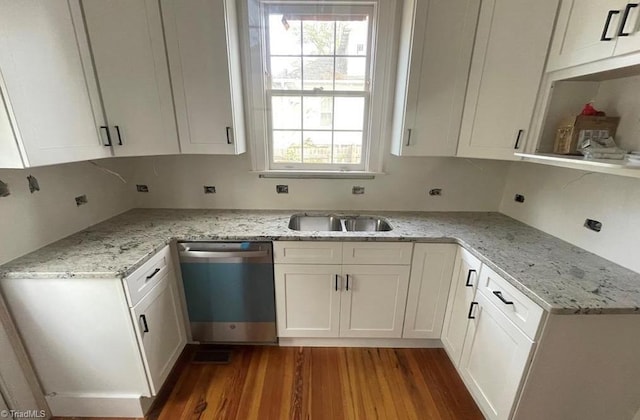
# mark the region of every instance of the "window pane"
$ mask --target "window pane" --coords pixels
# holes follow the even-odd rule
[[[361,97],[335,97],[335,108],[334,112],[335,118],[334,125],[334,129],[339,130],[362,130],[363,128],[364,119],[365,99]]]
[[[298,163],[302,162],[301,131],[273,131],[273,161],[277,163]]]
[[[333,55],[334,49],[335,22],[317,21],[303,21],[303,55]]]
[[[361,163],[363,132],[343,132],[335,131],[334,136],[333,156],[334,163],[357,164]]]
[[[348,55],[365,56],[367,52],[368,26],[368,20],[362,21],[341,21],[337,22],[336,33],[336,55]]]
[[[338,57],[336,60],[336,72],[335,76],[336,80],[336,90],[340,90],[353,91],[353,90],[362,91],[366,90],[365,84],[366,72],[366,58],[354,58]]]
[[[301,28],[302,22],[299,20],[288,20],[281,14],[271,14],[269,17],[269,47],[271,55],[300,55],[301,51]]]
[[[311,131],[304,131],[303,138],[303,144],[304,150],[303,155],[304,163],[331,163],[331,154],[332,150],[331,146],[332,140],[332,136],[331,132]]]
[[[316,89],[333,90],[333,58],[306,58],[305,56],[303,64],[303,73],[304,77],[303,86],[303,90],[312,90]]]
[[[275,97],[272,97],[272,129],[301,129],[301,97],[291,96],[285,96]]]
[[[301,90],[301,58],[295,58],[271,57],[271,77],[272,89],[289,90]]]
[[[303,116],[304,120],[304,130],[315,129],[331,129],[333,123],[332,119],[333,115],[333,97],[310,97],[306,96],[303,101],[304,105],[304,112]]]

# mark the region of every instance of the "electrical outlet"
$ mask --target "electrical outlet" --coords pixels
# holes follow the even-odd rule
[[[216,187],[214,186],[204,186],[204,194],[215,194],[216,192]]]
[[[148,193],[149,191],[149,189],[147,185],[141,184],[137,184],[136,187],[137,191],[143,193]]]
[[[28,177],[27,175],[28,185],[29,189],[32,194],[37,191],[40,191],[39,183],[35,177],[31,175],[29,175]]]
[[[83,195],[76,197],[75,198],[76,205],[79,206],[87,204],[88,202],[87,196],[83,194]]]
[[[357,195],[363,195],[365,192],[365,187],[361,186],[353,186],[352,189],[352,194]]]
[[[586,219],[584,226],[588,229],[596,232],[600,232],[602,228],[602,223],[596,220],[590,219]]]
[[[0,181],[0,197],[6,197],[10,195],[10,192],[8,184],[4,183],[5,182]]]
[[[516,194],[514,198],[514,202],[515,201],[519,203],[524,203],[525,199],[525,196],[520,194]]]
[[[288,189],[288,185],[276,185],[276,192],[279,194],[288,194],[289,190]]]
[[[432,196],[441,196],[442,194],[442,189],[440,188],[429,189],[429,195]]]

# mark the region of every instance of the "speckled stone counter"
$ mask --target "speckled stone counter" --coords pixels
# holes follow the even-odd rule
[[[171,240],[333,240],[455,242],[465,247],[549,312],[562,314],[587,313],[640,313],[640,275],[582,249],[498,213],[437,212],[429,213],[361,212],[357,214],[374,214],[386,217],[394,229],[389,232],[300,232],[288,229],[289,216],[296,211],[249,211],[134,209],[19,258],[0,267],[0,278],[103,278],[126,277]]]

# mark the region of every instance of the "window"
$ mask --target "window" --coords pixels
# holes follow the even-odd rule
[[[369,171],[378,169],[379,147],[386,118],[381,117],[381,111],[387,107],[380,104],[388,85],[384,80],[388,75],[387,57],[381,53],[380,1],[308,1],[304,2],[249,0],[249,11],[251,74],[248,78],[251,82],[250,134],[254,142],[254,166],[257,170],[324,171]],[[393,6],[396,2],[388,0],[384,4]],[[390,43],[386,39],[381,45],[385,46]]]

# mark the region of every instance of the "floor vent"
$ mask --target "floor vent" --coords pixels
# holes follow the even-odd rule
[[[231,357],[231,350],[200,350],[195,352],[192,361],[194,363],[219,364],[229,364]]]

